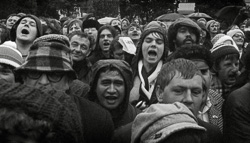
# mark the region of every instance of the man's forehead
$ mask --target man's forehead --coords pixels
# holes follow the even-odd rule
[[[163,39],[163,38],[159,33],[155,32],[152,32],[148,34],[145,38],[146,40],[146,38],[150,38],[155,39],[155,38],[159,39]]]
[[[101,72],[99,79],[100,77],[104,79],[110,77],[118,76],[119,78],[123,79],[123,78],[118,70],[119,69],[114,69],[116,70],[109,70]]]
[[[22,21],[27,20],[31,21],[36,22],[33,18],[29,17],[26,17],[21,20]]]

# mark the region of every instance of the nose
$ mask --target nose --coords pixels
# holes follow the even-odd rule
[[[92,34],[92,30],[88,30],[88,34]]]
[[[114,93],[115,93],[115,88],[114,84],[110,84],[110,86],[108,88],[107,92],[111,94]]]
[[[238,72],[239,67],[238,66],[237,64],[233,64],[232,67],[232,71],[234,72]]]
[[[39,79],[39,84],[44,85],[50,84],[49,83],[49,81],[46,74],[42,74],[40,78]]]
[[[189,105],[193,104],[193,100],[191,90],[187,90],[186,94],[184,95],[183,102],[186,106],[191,106]]]

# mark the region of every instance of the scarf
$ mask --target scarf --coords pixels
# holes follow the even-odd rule
[[[162,61],[158,61],[160,62],[158,63],[156,68],[146,79],[146,77],[142,75],[142,72],[143,64],[141,59],[138,63],[138,69],[139,77],[141,81],[141,83],[140,90],[145,94],[149,101],[151,98],[151,96],[155,86],[156,80],[157,77],[162,67],[163,63]]]

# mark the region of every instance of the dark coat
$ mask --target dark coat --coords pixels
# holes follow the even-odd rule
[[[110,114],[111,113],[115,128],[117,128],[130,122],[132,122],[138,113],[138,109],[137,109],[129,104],[129,94],[132,87],[132,71],[130,65],[126,62],[121,60],[111,59],[109,60],[101,60],[95,63],[92,68],[92,77],[90,85],[91,87],[90,91],[87,97],[89,100],[94,102],[99,103],[97,96],[95,91],[100,72],[100,71],[104,69],[104,68],[113,67],[119,71],[123,78],[125,83],[125,96],[123,101],[117,108],[113,110],[109,110]]]
[[[232,92],[228,97],[224,104],[225,104],[223,111],[224,126],[223,133],[223,139],[225,143],[245,143],[250,142],[250,95],[249,97],[250,91],[250,83],[246,83],[245,85],[238,89]]]
[[[92,65],[88,59],[83,59],[85,60],[77,61],[78,62],[74,61],[73,65],[73,69],[74,69],[78,77],[77,78],[81,81],[87,84],[91,83],[90,82],[91,76],[91,69]]]

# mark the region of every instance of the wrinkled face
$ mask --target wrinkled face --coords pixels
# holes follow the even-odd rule
[[[163,92],[158,86],[157,89],[157,96],[160,103],[169,103],[180,102],[184,104],[192,111],[195,116],[197,116],[204,98],[205,98],[205,94],[203,90],[202,84],[202,80],[201,76],[197,75],[190,79],[183,79],[183,78],[179,72],[176,73],[176,74],[170,82],[164,89]]]
[[[79,35],[75,35],[71,38],[70,43],[70,47],[72,51],[73,62],[74,61],[80,61],[86,58],[86,57],[90,51],[90,42],[87,38],[78,36]]]
[[[96,42],[98,31],[97,29],[93,27],[94,28],[85,28],[84,31],[86,33],[94,38]]]
[[[181,26],[177,31],[176,40],[175,38],[174,42],[176,46],[176,48],[178,48],[182,46],[183,45],[188,45],[192,46],[191,45],[196,43],[197,38],[193,29],[189,27],[185,26]]]
[[[209,68],[209,67],[204,61],[198,60],[193,61],[195,60],[192,61],[196,64],[197,67],[201,72],[206,82],[206,87],[209,88],[210,88],[211,80],[211,74]]]
[[[116,71],[110,71],[102,72],[99,77],[96,88],[96,92],[100,105],[107,109],[110,110],[116,109],[123,101],[125,97],[125,83],[121,75],[118,71],[114,70]]]
[[[10,83],[14,83],[15,82],[15,78],[13,70],[10,66],[4,64],[0,64],[0,79]]]
[[[111,24],[111,26],[118,26],[121,30],[121,22],[118,20],[113,20]]]
[[[36,39],[38,32],[36,23],[34,19],[27,17],[25,18],[23,18],[17,28],[16,35],[17,35],[17,39],[20,40],[25,41],[32,42]]]
[[[135,26],[131,26],[128,30],[128,36],[133,40],[139,40],[141,36],[142,32],[143,31],[139,30],[141,29]]]
[[[238,78],[239,66],[239,59],[238,59],[235,57],[231,59],[225,59],[221,61],[219,65],[218,76],[221,82],[228,85],[233,85],[236,81],[237,76]]]
[[[7,19],[6,23],[6,27],[9,29],[11,29],[14,24],[21,18],[17,16],[11,16]]]
[[[65,72],[52,72],[34,71],[27,71],[23,77],[24,84],[26,84],[30,86],[39,88],[40,89],[46,89],[51,90],[53,89],[59,91],[65,91],[69,89],[69,79]]]
[[[158,33],[150,33],[145,37],[143,42],[142,47],[143,63],[150,64],[150,65],[153,64],[153,65],[158,64],[159,60],[162,58],[164,50],[164,40],[162,36]]]
[[[210,32],[214,34],[217,34],[218,32],[218,30],[219,26],[217,22],[213,22],[215,23],[210,24],[209,29]]]
[[[69,28],[69,33],[72,33],[74,31],[81,31],[81,25],[80,27],[79,23],[75,23],[70,27]]]
[[[245,36],[241,33],[239,32],[237,33],[235,33],[232,38],[238,47],[239,48],[241,48],[243,45]]]
[[[114,39],[112,34],[108,29],[104,29],[100,34],[99,43],[99,45],[102,51],[104,52],[108,52],[110,49],[110,45],[113,40]]]

